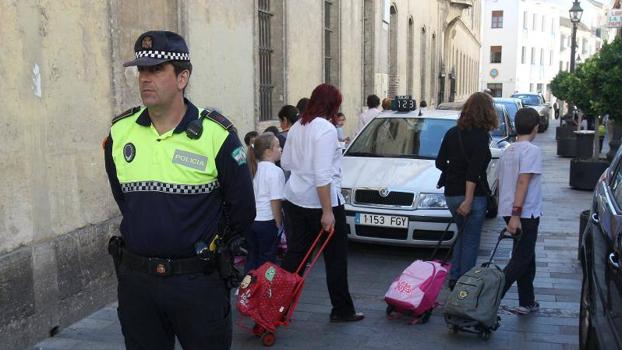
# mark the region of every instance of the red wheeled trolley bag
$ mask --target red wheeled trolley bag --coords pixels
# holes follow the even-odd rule
[[[331,239],[335,230],[328,232],[321,230],[295,272],[289,272],[270,262],[265,263],[256,270],[251,270],[243,279],[238,290],[236,305],[239,313],[250,318],[256,323],[252,330],[254,335],[261,337],[263,345],[272,346],[276,340],[275,332],[277,327],[288,325],[301,294],[305,279]],[[301,278],[299,273],[311,256],[311,263]],[[316,254],[312,256],[313,252],[324,236],[325,239]]]

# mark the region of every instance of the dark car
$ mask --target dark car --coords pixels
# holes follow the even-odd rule
[[[506,107],[507,110],[511,120],[514,122],[516,113],[520,110],[523,106],[522,100],[521,100],[517,98],[505,98],[495,97],[493,99],[496,104],[501,104]]]
[[[533,108],[539,113],[540,119],[539,127],[538,131],[543,132],[547,130],[549,126],[550,108],[550,104],[546,102],[544,96],[540,93],[530,92],[525,93],[516,93],[511,95],[512,98],[517,98],[521,100],[524,106]]]
[[[503,143],[510,143],[515,141],[516,135],[513,119],[504,104],[495,101],[494,106],[499,119],[499,127],[491,132],[491,136],[495,142],[500,143],[502,148],[508,147],[506,146],[510,144],[501,144]],[[447,102],[441,103],[435,108],[438,110],[450,110],[461,111],[464,101],[460,102]]]
[[[621,266],[622,244],[622,148],[620,148],[610,166],[603,174],[595,187],[593,200],[589,221],[580,241],[580,255],[583,273],[580,308],[580,349],[622,349],[622,270]]]

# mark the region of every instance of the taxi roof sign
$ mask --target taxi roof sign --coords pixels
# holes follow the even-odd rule
[[[417,108],[416,100],[411,97],[410,95],[405,95],[401,96],[397,96],[392,100],[391,105],[391,109],[394,111],[407,112],[416,110]]]

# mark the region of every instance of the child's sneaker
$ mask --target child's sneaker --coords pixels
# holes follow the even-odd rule
[[[520,315],[525,315],[539,311],[540,306],[538,302],[533,302],[535,303],[530,306],[519,306],[514,309],[513,312]]]

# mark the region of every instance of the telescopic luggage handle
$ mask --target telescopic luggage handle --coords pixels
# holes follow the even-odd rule
[[[318,245],[321,238],[325,236],[326,238],[315,255],[312,257],[311,262],[309,266],[302,277],[305,278],[316,262],[330,241],[334,233],[334,227],[331,227],[330,231],[325,231],[324,229],[320,229],[320,231],[296,270],[295,273],[298,274],[302,269],[313,252]]]
[[[430,260],[434,260],[435,257],[451,225],[451,224],[455,223],[455,219],[454,220],[453,214],[446,228],[441,235],[437,244],[431,256]],[[450,254],[455,246],[460,236],[461,236],[468,221],[468,215],[466,216],[462,228],[458,228],[458,233],[455,237],[454,241],[450,247],[445,255],[444,259],[442,261],[446,263]]]
[[[498,239],[494,248],[491,254],[488,262],[483,265],[487,265],[485,266],[491,265],[499,245],[502,240],[507,239],[511,239],[516,241],[514,242],[518,242],[521,238],[522,234],[522,232],[519,227],[517,230],[517,233],[513,235],[508,230],[507,232],[507,228],[503,228],[500,233]]]

